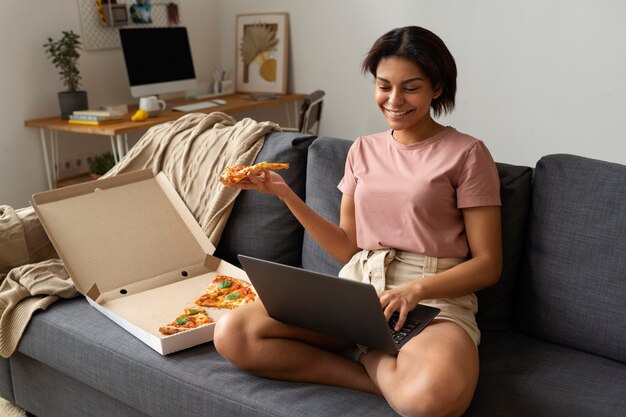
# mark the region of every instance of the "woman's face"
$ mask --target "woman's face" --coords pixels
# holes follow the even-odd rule
[[[387,57],[380,61],[376,70],[376,82],[375,99],[387,121],[390,128],[394,130],[394,139],[404,143],[412,143],[423,139],[423,133],[427,132],[432,126],[433,121],[430,115],[430,108],[432,100],[440,95],[440,89],[433,90],[431,83],[416,64],[407,59],[399,57]]]

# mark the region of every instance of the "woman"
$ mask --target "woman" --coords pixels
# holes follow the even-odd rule
[[[260,176],[251,176],[237,187],[273,194],[281,199],[318,243],[337,259],[346,263],[339,276],[371,282],[377,289],[386,318],[399,311],[398,328],[402,326],[408,312],[419,303],[436,306],[442,311],[429,326],[403,346],[396,357],[378,351],[360,352],[351,361],[342,351],[351,347],[341,340],[271,320],[260,301],[238,308],[218,322],[214,342],[219,352],[237,366],[263,377],[335,385],[383,395],[395,411],[405,416],[459,416],[466,410],[472,398],[477,382],[479,366],[477,346],[481,337],[474,317],[478,306],[473,292],[496,283],[501,271],[500,206],[498,174],[492,158],[481,141],[438,123],[430,116],[453,110],[456,90],[456,64],[445,44],[433,32],[417,27],[403,27],[389,32],[376,41],[363,62],[363,70],[371,72],[375,79],[375,99],[390,127],[388,131],[358,138],[349,151],[344,175],[338,187],[343,192],[339,226],[329,223],[311,210],[286,184],[278,174],[269,171]]]

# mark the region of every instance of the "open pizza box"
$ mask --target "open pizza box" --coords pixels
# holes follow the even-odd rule
[[[91,305],[156,351],[164,355],[213,340],[214,323],[168,336],[162,335],[158,328],[172,321],[203,294],[217,273],[223,274],[249,282],[244,271],[212,255],[215,249],[191,213],[163,173],[154,176],[150,170],[144,170],[36,194],[32,202],[41,222],[79,292],[85,296]],[[206,311],[216,321],[229,310],[211,308]]]

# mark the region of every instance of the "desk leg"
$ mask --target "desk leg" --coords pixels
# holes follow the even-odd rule
[[[50,131],[53,151],[52,162],[53,173],[54,173],[55,187],[56,189],[56,182],[59,178],[60,170],[59,145],[58,136],[58,131]]]
[[[48,186],[50,190],[56,188],[57,173],[58,167],[58,148],[56,132],[51,131],[49,140],[50,144],[50,152],[48,152],[48,139],[46,136],[46,128],[40,128],[40,134],[43,154]]]
[[[110,137],[115,163],[118,163],[125,154],[124,135],[119,134],[117,135],[111,135]]]
[[[119,134],[115,136],[117,137],[116,138],[118,150],[118,162],[120,161],[125,154],[125,150],[123,140],[123,135]]]
[[[122,135],[121,133],[117,135],[111,135],[110,137],[115,163],[117,164],[128,151],[128,141],[127,134]]]
[[[120,161],[119,160],[116,143],[114,135],[111,135],[110,138],[113,156],[116,164]]]

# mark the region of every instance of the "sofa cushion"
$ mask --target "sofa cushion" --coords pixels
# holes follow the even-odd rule
[[[572,155],[550,155],[542,158],[536,166],[525,259],[523,265],[516,314],[520,329],[530,335],[620,361],[626,362],[626,209],[626,166]]]
[[[512,313],[512,296],[521,266],[529,207],[530,203],[532,170],[528,167],[497,163],[497,166],[501,184],[501,203],[503,259],[502,273],[498,282],[494,285],[477,292],[478,306],[477,322],[481,330],[503,330],[511,327]]]
[[[150,417],[146,414],[139,412],[118,399],[105,395],[96,388],[85,384],[41,362],[17,352],[11,356],[11,366],[16,403],[22,408],[30,412],[29,417],[68,417],[72,416],[81,417]]]
[[[243,254],[295,266],[301,266],[301,254],[303,229],[284,203],[274,196],[252,191],[242,191],[237,198],[215,252],[216,256],[235,265],[240,265],[236,255]],[[282,132],[272,132],[266,136],[264,144],[255,161],[281,162],[290,163],[290,169],[279,172],[283,178],[300,197],[304,199],[305,189],[305,177],[308,147],[314,141],[315,137],[298,133]]]
[[[467,417],[520,417],[539,416],[562,417],[606,417],[623,416],[626,409],[626,366],[611,360],[533,338],[511,331],[484,331],[481,336],[480,357],[480,377],[473,400],[465,415]]]
[[[181,416],[272,416],[279,417],[308,416],[397,416],[382,397],[348,389],[312,384],[285,382],[257,377],[237,369],[220,356],[211,342],[165,356],[159,354],[89,305],[85,299],[81,298],[56,301],[49,309],[34,316],[25,332],[18,349],[20,355],[16,359],[23,364],[27,362],[23,356],[27,356],[87,385],[143,414],[162,417]]]
[[[344,166],[348,151],[353,142],[343,139],[324,137],[316,140],[309,149],[309,158],[307,166],[306,187],[306,203],[317,213],[329,221],[335,224],[339,223],[340,204],[342,195],[337,186],[344,173]],[[337,275],[342,265],[317,244],[311,236],[305,232],[302,256],[302,268],[333,275]]]

